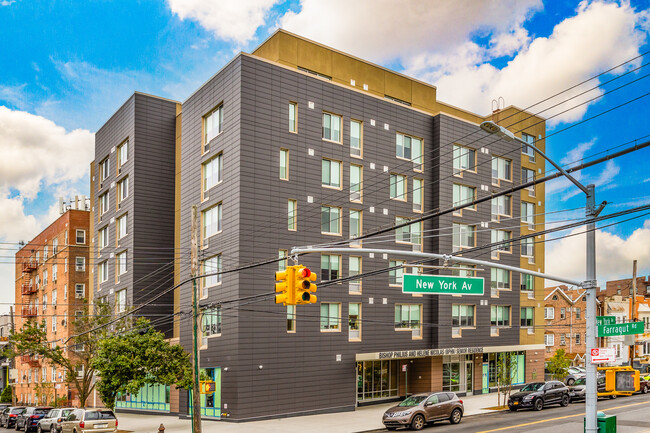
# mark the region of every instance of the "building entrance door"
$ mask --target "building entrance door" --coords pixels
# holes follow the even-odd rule
[[[473,389],[473,359],[472,355],[455,355],[451,356],[443,356],[443,391],[460,392],[464,392],[471,396]]]

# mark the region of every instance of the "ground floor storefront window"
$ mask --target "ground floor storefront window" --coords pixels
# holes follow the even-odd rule
[[[442,373],[443,391],[462,392],[471,393],[473,389],[473,378],[474,374],[473,361],[473,355],[456,355],[452,356],[443,356],[443,369]]]
[[[498,381],[498,373],[499,368],[505,369],[502,374],[510,378],[512,385],[517,385],[525,383],[525,352],[521,351],[517,352],[511,352],[489,353],[483,355],[484,374],[483,375],[483,387],[484,391],[488,388],[497,387]]]
[[[398,396],[399,370],[399,360],[379,360],[371,361],[357,362],[357,401],[364,401],[389,398]]]
[[[118,393],[115,403],[115,408],[138,409],[143,410],[170,411],[170,386],[155,384],[157,385],[144,385],[136,394],[126,393]]]
[[[208,417],[221,418],[221,368],[201,368],[201,380],[210,380],[215,382],[215,392],[207,394],[201,394],[200,398],[201,400],[201,413],[202,417]],[[189,396],[189,402],[190,408],[189,407],[190,416],[192,413],[192,397],[191,392],[188,392]]]

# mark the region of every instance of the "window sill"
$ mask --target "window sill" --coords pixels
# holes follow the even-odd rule
[[[350,156],[351,158],[355,158],[361,160],[363,159],[363,154],[359,155],[355,155],[351,153]]]
[[[349,338],[348,341],[351,342],[362,342],[362,339],[360,338],[353,338],[355,339]]]
[[[342,331],[339,329],[320,329],[320,332],[323,333],[339,333]]]
[[[322,232],[321,231],[321,235],[332,236],[342,236],[342,234],[340,233],[323,232]]]
[[[406,202],[404,203],[408,202],[407,198],[402,199],[393,197],[390,197],[390,201],[391,200],[402,202]]]
[[[322,138],[322,141],[342,145],[342,141],[335,141],[330,139],[324,138]]]
[[[342,186],[333,186],[322,184],[321,183],[322,188],[330,189],[333,190],[342,191]]]

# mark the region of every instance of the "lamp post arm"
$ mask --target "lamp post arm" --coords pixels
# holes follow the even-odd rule
[[[585,194],[589,194],[587,187],[582,184],[572,176],[564,169],[547,156],[547,155],[534,145],[526,142],[517,137],[515,137],[516,140],[522,143],[531,148],[538,153],[555,168],[566,177],[575,185],[582,190]]]

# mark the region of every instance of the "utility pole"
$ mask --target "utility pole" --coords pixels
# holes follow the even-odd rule
[[[14,314],[13,310],[13,306],[10,306],[10,312],[11,332],[13,336],[15,329]],[[12,395],[12,405],[16,407],[16,393],[15,386],[13,386],[12,387],[10,383],[9,386],[11,386]],[[16,369],[16,365],[15,350],[13,350],[13,355],[11,364],[11,368],[15,370]]]
[[[199,381],[200,361],[198,347],[198,295],[197,291],[198,261],[198,215],[197,206],[193,204],[191,214],[191,262],[192,288],[192,305],[193,351],[193,376],[194,378],[192,390],[192,405],[193,409],[192,424],[192,431],[195,433],[202,433],[201,422],[201,411]]]
[[[633,266],[632,289],[630,319],[631,322],[636,322],[637,317],[635,303],[636,305],[637,283],[636,285],[637,273],[637,260],[633,260]],[[636,351],[636,337],[637,336],[633,335],[634,341],[632,345],[630,345],[630,354],[629,352],[630,360],[630,366],[633,367],[634,359]]]

